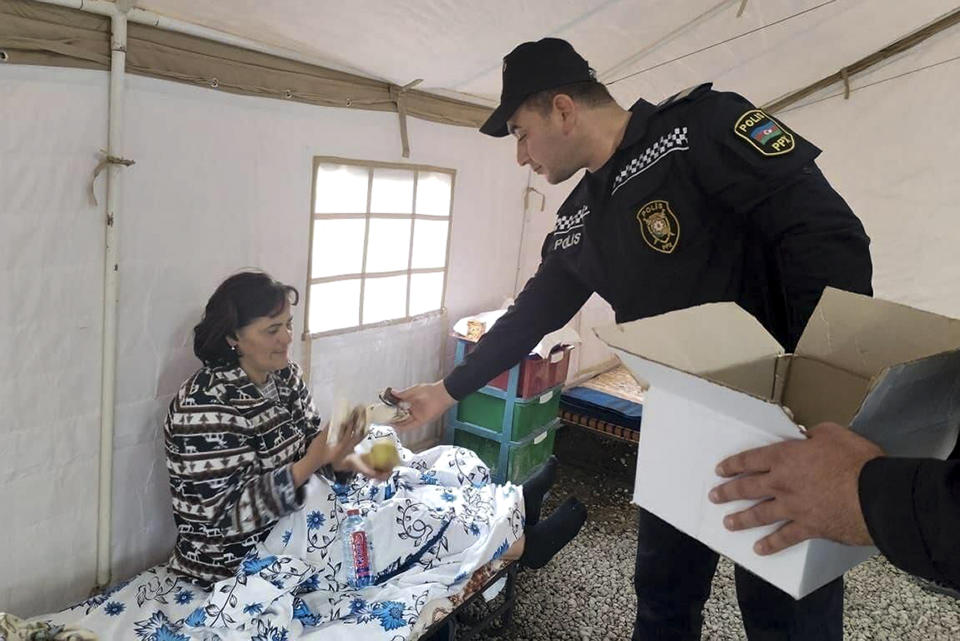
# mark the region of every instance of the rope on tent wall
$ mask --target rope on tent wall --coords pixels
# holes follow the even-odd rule
[[[768,113],[781,111],[786,107],[816,92],[840,81],[845,81],[845,98],[849,96],[849,77],[862,72],[919,44],[931,37],[955,25],[960,23],[960,8],[956,8],[933,22],[907,35],[879,50],[843,68],[839,71],[796,91],[789,93],[782,97],[763,106]]]
[[[609,85],[622,79],[607,81],[608,78],[626,69],[665,43],[670,41],[691,28],[710,18],[730,5],[731,0],[720,0],[720,2],[651,43],[645,46],[628,57],[600,73],[597,77],[605,84]]]
[[[537,193],[540,197],[540,206],[539,211],[543,212],[545,208],[545,195],[534,187],[530,187],[528,186],[525,191],[524,196],[524,211],[526,212],[529,207],[529,198],[531,193]]]
[[[850,89],[852,93],[878,85],[887,83],[924,71],[954,62],[960,61],[960,54],[943,60],[918,67],[886,78],[863,84],[855,88]],[[827,95],[826,96],[784,109],[778,112],[780,114],[788,113],[800,109],[843,95],[843,92]]]
[[[134,160],[124,158],[110,155],[104,150],[100,150],[100,153],[103,157],[94,170],[89,186],[89,194],[91,202],[96,207],[98,203],[95,192],[95,182],[98,176],[105,167],[110,164],[115,164],[128,167],[136,163]]]
[[[424,81],[421,79],[416,79],[402,86],[390,85],[389,90],[391,99],[396,105],[399,119],[402,148],[402,156],[409,159],[410,153],[407,126],[406,93]]]
[[[603,81],[608,86],[670,64],[686,58],[703,52],[762,31],[837,2],[837,0],[826,0],[821,3],[772,22],[720,41],[645,68],[610,81]]]
[[[736,16],[738,18],[742,17],[748,2],[748,0],[741,0],[741,3],[737,13]]]

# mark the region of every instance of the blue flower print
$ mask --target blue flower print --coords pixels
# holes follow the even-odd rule
[[[282,541],[285,547],[289,542],[290,540],[292,535],[292,531],[290,530],[285,530],[282,536]]]
[[[311,576],[296,588],[296,594],[304,594],[316,591],[319,589],[319,581],[320,575],[318,573],[311,575]]]
[[[315,511],[310,512],[307,518],[307,523],[309,530],[318,529],[324,524],[325,520],[325,516],[319,511],[315,510]]]
[[[262,603],[251,603],[246,605],[243,609],[244,614],[256,615],[261,613],[263,609]]]
[[[356,597],[351,601],[350,610],[351,614],[356,614],[362,612],[366,609],[366,603],[364,599]]]
[[[157,629],[154,639],[156,641],[190,641],[188,637],[178,633],[176,629],[172,628],[170,625],[165,623],[161,627]]]
[[[193,599],[193,594],[190,590],[182,589],[176,594],[175,599],[178,604],[183,605],[189,604]]]
[[[149,619],[135,622],[135,627],[134,631],[139,639],[147,641],[189,641],[188,637],[179,634],[180,624],[172,622],[168,619],[164,613],[157,611]]]
[[[323,617],[313,614],[309,608],[303,600],[299,598],[295,598],[294,601],[293,614],[293,618],[299,621],[303,626],[319,626],[323,621]]]
[[[508,549],[509,547],[507,540],[504,540],[502,544],[498,547],[493,556],[493,560],[499,559]]]
[[[312,616],[312,614],[305,602],[300,599],[295,599],[293,613],[294,618],[301,621]]]
[[[116,616],[123,612],[125,608],[124,604],[116,601],[107,602],[104,608],[105,613],[111,616]]]
[[[478,537],[481,535],[481,531],[478,525],[473,521],[469,526],[469,531],[472,536]]]
[[[242,566],[244,573],[249,576],[257,573],[273,564],[276,560],[276,556],[269,556],[262,559],[259,558],[255,555],[244,560]]]
[[[421,483],[425,485],[437,485],[436,472],[435,470],[430,470],[421,474],[420,479]]]
[[[198,607],[185,618],[185,623],[190,626],[199,627],[204,625],[206,617],[206,614],[203,607]]]
[[[250,637],[251,641],[289,641],[288,633],[286,629],[272,626],[273,625],[260,623],[258,626],[258,634]]]
[[[441,495],[444,500],[448,502],[452,502],[456,500],[456,495],[448,489],[445,489]]]
[[[370,499],[374,499],[379,493],[379,486],[375,485],[370,485],[368,490]]]
[[[404,610],[404,606],[402,602],[392,601],[384,601],[386,602],[375,603],[372,609],[372,615],[379,620],[384,630],[394,630],[408,625],[403,617]]]

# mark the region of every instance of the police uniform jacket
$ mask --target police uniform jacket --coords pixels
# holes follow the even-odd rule
[[[862,469],[859,481],[859,493],[861,506],[869,532],[878,548],[894,564],[909,573],[960,587],[960,476],[960,460],[943,461],[930,459],[885,458],[870,460]]]
[[[792,350],[825,285],[866,294],[872,293],[869,240],[859,220],[814,165],[820,150],[737,94],[716,92],[707,84],[679,94],[656,106],[642,100],[633,105],[623,140],[608,162],[594,173],[586,172],[558,211],[555,228],[543,244],[541,266],[517,297],[515,304],[482,339],[477,347],[443,382],[452,397],[459,400],[520,360],[547,333],[564,326],[595,291],[612,305],[619,323],[710,302],[734,301],[756,317],[787,350]]]

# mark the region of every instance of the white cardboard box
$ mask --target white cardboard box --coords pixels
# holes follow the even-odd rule
[[[891,456],[946,457],[956,441],[960,411],[960,321],[894,303],[827,288],[807,325],[794,354],[787,354],[755,318],[733,303],[713,303],[595,330],[639,380],[648,382],[640,439],[633,501],[793,596],[801,598],[877,552],[873,547],[846,546],[817,538],[765,558],[752,550],[754,542],[779,526],[775,525],[738,532],[727,531],[721,522],[724,515],[750,506],[748,501],[714,505],[706,498],[710,489],[724,480],[715,475],[715,465],[729,454],[787,439],[803,438],[798,425],[813,426],[827,419],[847,426],[879,444]]]

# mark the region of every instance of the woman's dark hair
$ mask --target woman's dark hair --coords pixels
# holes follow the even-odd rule
[[[206,366],[234,365],[238,364],[238,357],[227,342],[227,337],[236,338],[236,332],[257,318],[274,316],[280,313],[287,302],[295,306],[299,300],[299,294],[296,288],[276,281],[268,273],[248,271],[233,275],[220,284],[208,301],[201,322],[194,327],[194,353]]]

